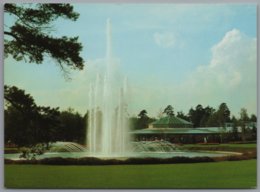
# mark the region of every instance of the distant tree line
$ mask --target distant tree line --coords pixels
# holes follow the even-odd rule
[[[4,97],[5,101],[4,112],[4,118],[5,124],[4,128],[5,140],[5,144],[11,143],[20,146],[32,146],[38,143],[44,143],[48,145],[50,142],[61,141],[70,141],[83,144],[86,143],[87,125],[88,114],[82,115],[70,108],[62,111],[58,108],[53,108],[44,106],[40,106],[36,104],[33,98],[30,94],[25,93],[25,91],[14,86],[4,86]],[[234,116],[230,117],[231,113],[226,103],[221,103],[217,110],[209,106],[204,107],[199,104],[195,108],[191,108],[187,114],[183,113],[182,111],[178,111],[176,117],[178,117],[191,122],[195,128],[200,127],[225,127],[227,122],[228,123],[232,124],[233,129],[231,134],[232,140],[238,139],[238,126],[242,127],[242,137],[245,137],[246,129],[246,122],[257,122],[257,117],[253,114],[249,116],[245,107],[241,109],[239,119]],[[148,128],[151,123],[157,120],[163,115],[168,116],[175,116],[174,109],[171,105],[168,105],[161,113],[158,118],[153,117],[149,117],[147,110],[143,109],[136,117],[129,117],[131,131],[132,130]],[[252,130],[256,138],[256,126]]]
[[[64,111],[60,111],[59,108],[54,108],[42,106],[37,105],[31,95],[25,93],[25,91],[18,88],[14,86],[4,86],[4,97],[5,101],[4,112],[4,118],[5,124],[4,128],[5,138],[5,144],[11,143],[20,146],[25,146],[30,147],[38,143],[44,143],[48,145],[50,142],[59,141],[72,141],[84,144],[85,140],[87,115],[83,116],[76,112],[70,108]]]
[[[230,136],[233,138],[228,140],[238,140],[238,126],[242,127],[242,140],[245,140],[245,135],[247,131],[246,128],[246,124],[249,122],[256,122],[257,118],[255,114],[251,114],[251,116],[249,116],[246,109],[242,108],[240,112],[240,117],[237,118],[234,116],[231,117],[231,113],[226,103],[221,103],[217,109],[212,108],[214,107],[209,106],[203,107],[200,103],[194,108],[190,108],[189,112],[186,114],[181,111],[178,111],[176,117],[183,119],[192,123],[194,128],[203,127],[221,127],[225,128],[228,122],[232,127],[232,132]],[[174,109],[170,104],[158,116],[158,118],[150,117],[148,116],[148,112],[144,109],[139,113],[137,117],[131,117],[130,120],[131,130],[135,130],[147,128],[151,122],[158,120],[164,114],[168,116],[175,116]],[[256,140],[256,131],[257,131],[254,125],[252,130],[250,130]]]

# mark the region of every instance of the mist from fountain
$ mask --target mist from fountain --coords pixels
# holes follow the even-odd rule
[[[85,147],[77,143],[71,142],[53,142],[55,143],[51,143],[49,148],[48,152],[85,152],[88,150]]]
[[[113,57],[112,50],[112,31],[110,19],[107,19],[106,38],[106,70],[103,79],[98,73],[95,81],[90,87],[89,94],[88,118],[87,141],[87,146],[91,155],[95,156],[96,155],[100,156],[101,155],[109,157],[114,156],[120,155],[124,155],[127,151],[128,146],[130,142],[128,135],[127,109],[126,109],[128,101],[127,100],[127,79],[121,80],[116,75],[117,67],[118,69],[117,60]],[[120,85],[119,82],[123,82]]]
[[[169,152],[175,152],[179,150],[179,148],[174,144],[167,141],[139,141],[137,142],[133,142],[132,145],[132,151],[135,152]]]
[[[36,158],[39,159],[60,157],[65,158],[79,158],[93,156],[109,158],[124,157],[137,157],[144,158],[148,157],[159,158],[170,158],[179,156],[186,157],[202,157],[204,156],[213,157],[230,155],[235,153],[229,152],[218,153],[202,152],[197,152],[183,151],[174,144],[167,141],[147,141],[131,142],[129,136],[129,127],[127,115],[128,94],[127,79],[120,79],[116,76],[117,66],[117,60],[113,57],[112,50],[112,33],[110,20],[108,18],[107,23],[107,49],[105,63],[106,61],[106,70],[104,76],[97,74],[94,82],[90,85],[88,98],[89,102],[88,111],[87,130],[86,141],[87,149],[82,145],[72,142],[64,142],[58,141],[51,144],[49,150],[45,153]],[[21,153],[16,153],[14,154],[5,154],[5,159],[20,160]]]

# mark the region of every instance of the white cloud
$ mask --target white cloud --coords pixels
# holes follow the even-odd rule
[[[132,111],[137,111],[142,108],[148,109],[150,115],[155,116],[160,108],[170,104],[175,108],[176,112],[182,110],[187,113],[191,106],[195,107],[198,103],[204,106],[210,105],[216,109],[222,102],[226,102],[233,115],[239,116],[239,110],[243,107],[247,108],[249,113],[256,113],[256,57],[256,39],[247,36],[237,29],[234,29],[227,32],[220,41],[213,46],[211,50],[212,56],[208,64],[199,66],[180,84],[175,84],[172,82],[168,84],[160,81],[153,82],[152,84],[148,82],[140,87],[135,88],[134,100],[133,102],[136,107],[139,106],[139,108]]]
[[[154,40],[156,44],[160,47],[165,48],[169,48],[174,46],[176,42],[176,39],[173,33],[169,32],[164,32],[160,33],[156,32],[154,35]]]
[[[250,111],[256,113],[256,39],[247,36],[237,29],[232,30],[227,32],[221,41],[212,47],[212,57],[210,63],[206,65],[202,65],[197,68],[182,85],[178,86],[178,90],[181,94],[179,95],[187,94],[189,102],[195,104],[202,103],[212,105],[213,103],[217,106],[221,102],[227,102],[236,112],[242,107],[246,107]],[[254,105],[251,105],[253,101]]]
[[[226,102],[234,115],[238,115],[238,111],[243,107],[247,108],[249,113],[256,113],[256,39],[247,36],[237,29],[234,29],[227,32],[220,41],[211,48],[212,58],[208,64],[200,66],[194,71],[180,84],[171,83],[167,84],[150,79],[138,85],[132,85],[132,90],[131,95],[133,96],[130,105],[130,114],[135,114],[143,108],[148,110],[151,116],[156,116],[159,109],[169,104],[175,107],[176,112],[182,110],[187,113],[190,107],[199,104],[212,106],[216,108],[221,102]],[[97,72],[105,69],[104,60],[98,59],[93,61],[89,61],[86,69],[78,73],[75,77],[75,82],[60,94],[64,96],[64,102],[72,101],[80,101],[75,105],[80,111],[84,111],[87,105],[88,91],[91,82],[94,82]],[[159,35],[159,39],[163,37]]]
[[[256,40],[248,37],[237,29],[233,29],[225,34],[224,38],[218,43],[212,47],[212,59],[208,65],[198,67],[197,71],[192,75],[196,77],[198,82],[204,80],[213,82],[221,87],[229,89],[237,87],[244,83],[244,81],[247,81],[247,76],[252,77],[249,79],[254,80],[257,78],[253,75],[256,68]]]

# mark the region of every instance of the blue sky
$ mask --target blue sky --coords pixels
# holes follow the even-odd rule
[[[256,112],[256,6],[252,4],[212,4],[208,5],[176,4],[114,4],[74,4],[75,10],[80,13],[79,19],[75,22],[60,19],[55,22],[53,34],[57,36],[67,35],[72,36],[78,36],[84,47],[81,54],[86,62],[84,71],[71,71],[71,81],[66,81],[55,62],[48,57],[43,65],[30,64],[23,62],[17,62],[10,58],[5,59],[5,84],[17,86],[25,90],[33,96],[38,104],[56,106],[64,109],[71,107],[83,114],[87,109],[87,95],[89,84],[94,78],[94,71],[103,68],[102,60],[105,56],[106,48],[106,41],[105,30],[107,17],[111,19],[112,25],[113,51],[115,57],[120,58],[120,73],[128,78],[131,98],[129,102],[129,111],[131,115],[136,115],[143,109],[147,110],[149,115],[156,117],[161,110],[171,103],[175,110],[187,113],[190,108],[200,104],[204,106],[210,105],[217,108],[220,103],[226,102],[234,115],[239,116],[239,110],[243,107],[247,108],[249,114]],[[10,18],[5,16],[5,24],[10,23]]]

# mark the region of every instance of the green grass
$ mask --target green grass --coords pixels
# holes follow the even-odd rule
[[[14,148],[8,147],[10,148],[5,147],[7,148],[4,148],[5,153],[18,153],[19,152],[18,148]]]
[[[183,147],[206,147],[204,148],[211,147],[220,147],[235,148],[256,148],[257,146],[257,144],[255,143],[250,143],[248,144],[189,144],[181,146]]]
[[[256,188],[256,160],[247,160],[245,161],[224,162],[210,163],[182,164],[158,165],[126,165],[104,166],[58,166],[36,165],[5,165],[5,186],[8,188],[176,188]]]

